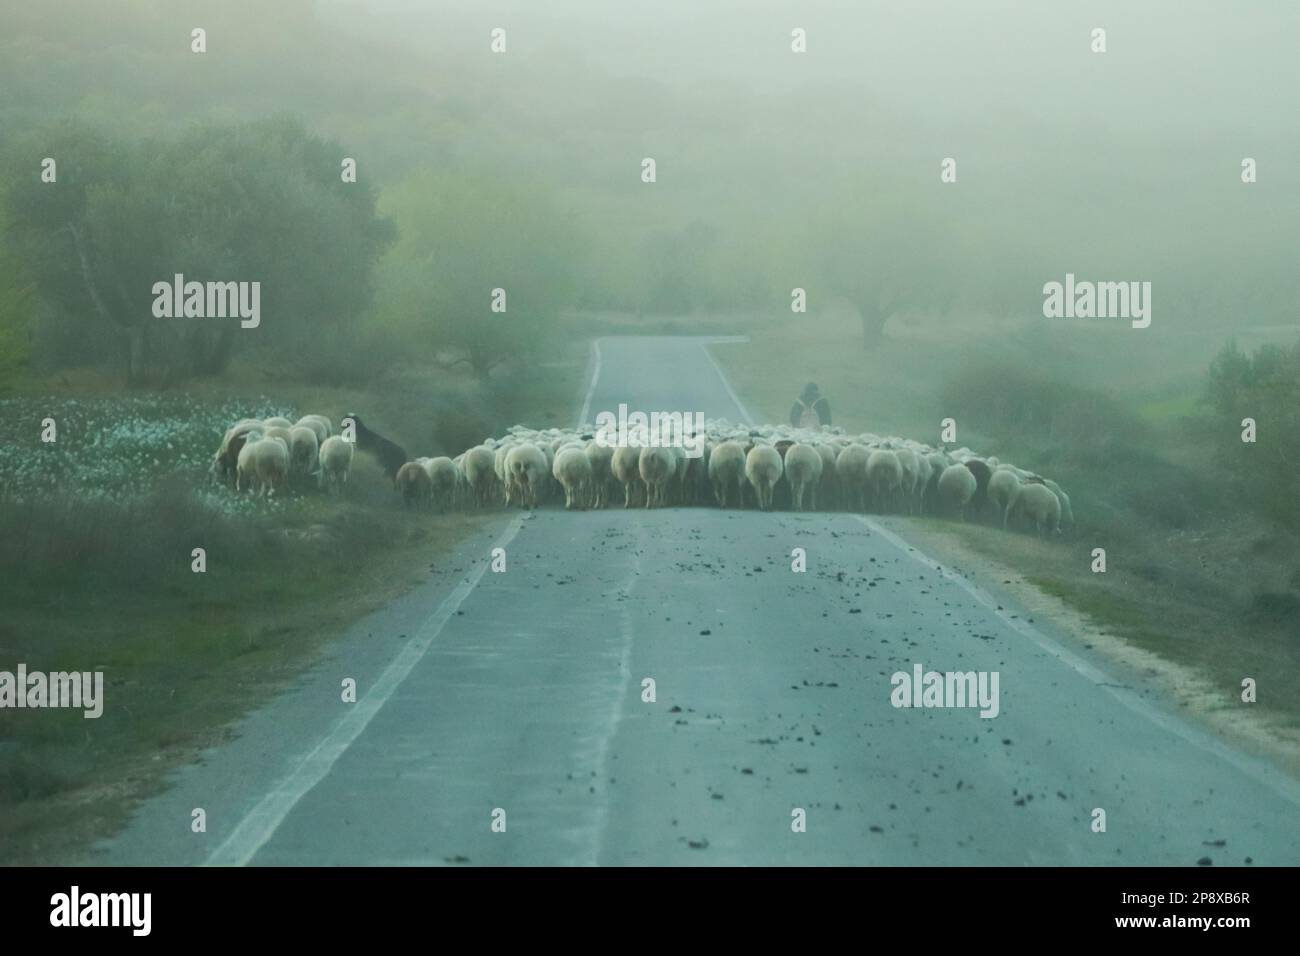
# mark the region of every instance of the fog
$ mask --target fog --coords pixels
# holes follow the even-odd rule
[[[782,308],[776,293],[797,284],[817,289],[819,301],[868,295],[827,263],[834,256],[912,278],[896,307],[968,325],[980,314],[1033,314],[1044,283],[1067,273],[1155,282],[1159,312],[1151,337],[1179,328],[1234,328],[1292,323],[1298,298],[1289,280],[1297,217],[1298,90],[1290,71],[1300,14],[1290,3],[1250,3],[1248,13],[1216,3],[1104,3],[1077,10],[1035,3],[672,2],[643,5],[570,0],[546,3],[346,2],[259,4],[163,4],[144,0],[83,11],[80,4],[6,4],[10,21],[6,115],[28,119],[62,112],[141,133],[285,113],[365,157],[366,182],[385,190],[430,169],[488,171],[531,193],[550,193],[582,221],[584,237],[602,254],[577,264],[580,305],[658,310],[757,311]],[[694,294],[648,296],[643,244],[691,228],[718,248]],[[200,20],[208,24],[213,52],[193,58],[180,39]],[[661,172],[652,193],[640,187],[639,163],[653,156]],[[488,35],[495,26],[507,30],[507,53],[491,54]],[[1258,182],[1245,187],[1239,178],[1243,157],[1258,161]],[[940,160],[956,159],[957,183],[940,184]],[[807,53],[791,53],[791,29],[807,30]],[[1106,53],[1090,50],[1092,28],[1106,29]]]

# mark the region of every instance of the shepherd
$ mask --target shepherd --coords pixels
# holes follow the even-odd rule
[[[815,428],[819,426],[828,426],[832,424],[831,411],[827,399],[819,394],[818,386],[814,383],[808,383],[792,408],[790,419],[792,426],[804,428]]]

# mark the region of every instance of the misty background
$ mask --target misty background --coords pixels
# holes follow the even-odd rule
[[[887,322],[919,317],[967,334],[985,319],[1041,319],[1042,283],[1065,277],[1153,281],[1153,339],[1199,329],[1233,330],[1295,322],[1298,295],[1290,279],[1297,218],[1297,88],[1289,71],[1300,14],[1291,3],[1094,4],[1081,11],[1029,3],[662,3],[646,6],[579,0],[549,3],[306,2],[209,4],[158,2],[16,4],[4,3],[3,147],[10,173],[9,220],[36,233],[66,213],[45,208],[30,173],[41,156],[63,153],[64,177],[122,144],[157,143],[114,161],[137,170],[141,206],[172,190],[205,218],[219,200],[176,167],[140,173],[161,148],[220,165],[276,194],[284,156],[261,121],[291,128],[333,167],[344,154],[359,159],[359,198],[302,199],[319,221],[321,203],[342,205],[329,241],[320,221],[277,255],[194,249],[191,270],[266,274],[267,313],[281,312],[259,341],[310,342],[323,313],[342,330],[349,374],[356,374],[358,341],[381,368],[416,342],[444,351],[487,285],[507,284],[538,335],[559,311],[576,310],[787,316],[790,288],[807,287],[813,312],[841,299],[860,314],[868,340]],[[125,314],[91,336],[67,315],[38,322],[30,357],[46,364],[126,351]],[[52,264],[28,246],[9,253],[66,312],[90,312],[72,248]],[[241,344],[232,340],[210,358],[142,360],[135,376],[167,378],[217,370]],[[246,234],[284,231],[287,212],[249,201]],[[338,251],[321,277],[319,256],[301,254],[314,237]],[[120,309],[135,315],[147,290],[132,284]],[[207,29],[209,53],[190,53],[189,29]],[[958,183],[940,185],[939,161],[957,159]],[[790,53],[791,28],[808,30],[808,54]],[[507,29],[508,53],[489,53],[489,31]],[[1259,161],[1259,183],[1241,184],[1240,160]],[[1092,27],[1107,29],[1108,53],[1089,51]],[[640,183],[640,160],[657,160],[658,183]],[[316,189],[328,190],[338,171],[311,168]],[[174,268],[153,257],[138,270],[169,276]],[[35,239],[46,251],[70,243],[67,233]],[[85,151],[64,145],[86,135],[103,140]],[[135,223],[154,236],[162,232],[146,214]]]

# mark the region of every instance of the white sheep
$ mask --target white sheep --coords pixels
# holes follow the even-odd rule
[[[254,440],[249,440],[244,443],[237,454],[237,458],[235,488],[237,492],[242,491],[246,487],[251,491],[255,489],[257,483],[254,453],[256,443],[261,440],[260,437]]]
[[[338,493],[347,482],[354,454],[354,444],[339,436],[330,436],[321,445],[319,451],[319,464],[318,481],[321,486],[333,488]]]
[[[893,452],[898,460],[901,469],[900,492],[909,513],[911,513],[913,504],[912,499],[916,484],[919,479],[920,467],[918,456],[909,448],[904,447]]]
[[[989,500],[999,513],[1004,515],[1009,504],[1022,483],[1018,474],[1012,468],[998,467],[991,475],[987,491]]]
[[[586,508],[593,479],[593,472],[591,462],[584,448],[577,444],[564,446],[556,453],[552,468],[553,475],[560,484],[564,492],[566,510]]]
[[[927,454],[931,470],[927,484],[922,494],[923,500],[927,502],[927,508],[937,513],[939,509],[938,484],[941,475],[951,462],[943,452],[934,451]]]
[[[730,495],[730,491],[734,488],[737,507],[743,507],[743,484],[745,468],[745,453],[743,447],[737,442],[728,440],[717,445],[710,450],[707,468],[708,479],[718,506],[726,508]]]
[[[465,451],[462,463],[462,470],[467,484],[477,507],[484,507],[490,502],[497,485],[495,465],[495,452],[483,444]]]
[[[871,493],[873,506],[883,512],[893,503],[903,486],[904,471],[898,453],[886,447],[870,451],[866,466],[866,480]]]
[[[534,443],[544,456],[545,462],[545,470],[542,475],[537,490],[536,502],[540,503],[555,497],[555,493],[559,490],[559,483],[553,477],[552,472],[556,450],[555,446],[560,443],[552,437],[550,441],[540,440]]]
[[[613,479],[612,462],[615,450],[612,446],[592,440],[584,449],[591,468],[591,507],[602,510],[607,504],[611,483]]]
[[[1041,535],[1045,529],[1054,534],[1060,534],[1061,504],[1055,493],[1045,485],[1037,482],[1028,482],[1020,486],[1008,505],[1004,514],[1004,527],[1008,527],[1013,518],[1021,514],[1034,524],[1036,532]]]
[[[842,505],[852,511],[866,512],[867,508],[866,498],[868,489],[867,467],[871,451],[864,445],[854,442],[845,447],[836,458],[835,470],[839,481]]]
[[[663,447],[644,447],[639,450],[638,461],[638,474],[646,489],[646,508],[667,506],[668,501],[669,484],[673,478],[676,468],[676,458],[671,449]]]
[[[406,506],[426,506],[432,498],[432,481],[428,472],[419,460],[404,462],[398,469],[394,478],[394,487]]]
[[[748,453],[745,460],[745,477],[754,489],[760,510],[766,511],[771,509],[774,490],[783,473],[783,463],[779,453],[773,446],[756,444]]]
[[[264,427],[263,438],[274,438],[282,440],[285,444],[286,448],[292,448],[292,426],[280,426],[277,425]]]
[[[252,466],[262,494],[267,497],[273,496],[276,491],[284,487],[289,477],[290,465],[289,444],[282,438],[268,436],[252,444]]]
[[[933,468],[930,459],[926,453],[918,451],[915,455],[918,469],[912,492],[912,509],[914,513],[923,511],[924,496],[929,484]]]
[[[498,445],[494,452],[494,473],[504,501],[508,507],[511,503],[511,486],[506,465],[506,461],[510,451],[516,446],[515,442],[507,440]]]
[[[963,464],[958,463],[946,467],[939,477],[937,491],[940,504],[957,513],[965,520],[965,509],[975,494],[977,487],[976,476]]]
[[[312,414],[302,416],[293,427],[307,427],[313,431],[317,439],[317,447],[333,433],[332,421],[324,416]]]
[[[785,474],[791,489],[792,503],[795,511],[802,511],[805,495],[809,500],[810,508],[816,510],[816,495],[823,468],[823,458],[815,447],[797,442],[786,450],[784,462]]]
[[[1064,492],[1056,482],[1045,478],[1043,482],[1057,497],[1060,504],[1060,516],[1059,527],[1063,530],[1073,530],[1075,521],[1069,496]]]
[[[824,508],[833,509],[837,506],[837,486],[836,461],[837,449],[828,442],[820,442],[814,446],[822,459],[822,470],[817,495]]]
[[[452,459],[443,456],[419,460],[430,479],[430,501],[444,513],[450,506],[454,505],[457,490],[464,482],[460,469]]]
[[[510,449],[506,457],[506,471],[508,478],[508,503],[512,503],[517,497],[529,511],[537,507],[546,489],[546,482],[549,477],[548,460],[545,454],[536,444],[525,443]]]
[[[622,484],[625,492],[625,509],[631,506],[634,498],[643,488],[639,472],[640,449],[629,446],[619,446],[614,451],[611,461],[611,472],[614,478]]]
[[[677,503],[686,504],[687,480],[687,473],[691,460],[686,455],[685,449],[678,445],[671,445],[668,449],[674,460],[674,467],[672,476],[668,480],[666,488],[666,503]]]
[[[209,470],[213,477],[224,482],[236,476],[237,461],[241,450],[247,442],[262,437],[265,427],[260,420],[245,419],[236,423],[226,431]]]
[[[317,468],[318,452],[318,444],[317,431],[307,426],[296,425],[290,429],[290,475],[295,478],[304,478],[314,474]]]

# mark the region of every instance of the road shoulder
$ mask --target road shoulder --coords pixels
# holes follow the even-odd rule
[[[951,530],[931,522],[879,516],[872,518],[929,556],[961,574],[992,595],[1024,610],[1032,624],[1078,654],[1092,657],[1131,687],[1198,725],[1202,729],[1256,757],[1262,758],[1295,778],[1300,779],[1300,733],[1239,703],[1229,690],[1217,686],[1198,671],[1135,646],[1105,626],[1029,581],[1025,573],[974,549]]]

